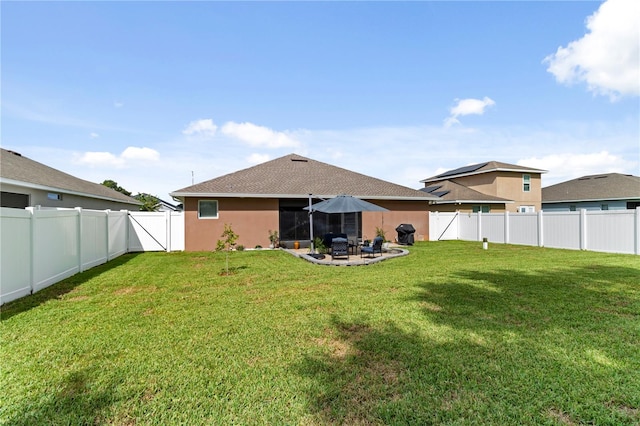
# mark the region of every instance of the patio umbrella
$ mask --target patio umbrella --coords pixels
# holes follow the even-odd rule
[[[309,206],[304,208],[305,210],[309,210],[310,218],[311,251],[314,252],[313,231],[313,212],[317,211],[329,214],[340,213],[353,213],[367,211],[371,211],[388,212],[389,210],[374,204],[349,195],[342,195],[311,205],[311,193],[309,196]]]
[[[329,214],[338,213],[351,213],[367,211],[375,211],[386,212],[390,210],[349,195],[339,195],[337,197],[322,201],[304,208],[306,210],[310,210],[313,212],[317,211]]]

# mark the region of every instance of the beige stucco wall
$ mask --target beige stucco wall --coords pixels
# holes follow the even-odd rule
[[[268,230],[279,230],[279,199],[233,198],[187,198],[184,203],[185,219],[185,251],[210,251],[216,249],[216,244],[224,230],[225,223],[230,225],[234,232],[240,236],[236,244],[251,248],[260,245],[264,248],[269,246]],[[218,200],[218,209],[219,213],[217,219],[198,219],[198,200]]]
[[[494,172],[468,176],[452,179],[458,183],[485,194],[499,197],[515,201],[506,205],[506,210],[510,212],[515,212],[519,211],[520,206],[534,206],[536,211],[541,210],[541,174],[513,172]],[[523,174],[529,174],[531,178],[530,183],[530,192],[523,192]]]

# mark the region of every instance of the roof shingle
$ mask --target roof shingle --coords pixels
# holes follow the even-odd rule
[[[548,187],[542,188],[542,203],[573,201],[602,200],[625,199],[640,199],[640,177],[631,175],[627,175],[616,173],[607,173],[609,174],[590,175],[552,185]]]
[[[98,198],[131,204],[137,206],[142,204],[133,198],[116,191],[103,185],[83,180],[25,157],[18,153],[5,149],[1,149],[0,156],[0,178],[53,189],[63,193],[73,193],[84,196]]]
[[[241,196],[295,198],[304,198],[310,194],[328,198],[342,194],[346,194],[361,198],[376,199],[434,200],[438,198],[417,190],[392,183],[294,154],[291,154],[242,170],[225,175],[172,192],[172,196],[180,197],[189,196],[223,196],[236,197]]]

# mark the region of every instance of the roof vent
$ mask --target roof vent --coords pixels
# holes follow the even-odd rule
[[[305,162],[305,163],[309,161],[307,159],[297,158],[292,158],[291,161],[296,162]]]
[[[11,150],[7,150],[8,152],[17,156],[22,157],[22,154],[19,153]]]

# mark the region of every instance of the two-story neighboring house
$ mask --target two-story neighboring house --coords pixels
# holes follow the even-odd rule
[[[538,169],[494,161],[466,166],[448,171],[420,181],[426,185],[421,191],[439,196],[440,200],[433,202],[430,207],[432,211],[489,212],[534,212],[540,210],[542,201],[541,188],[541,175],[547,171]]]

